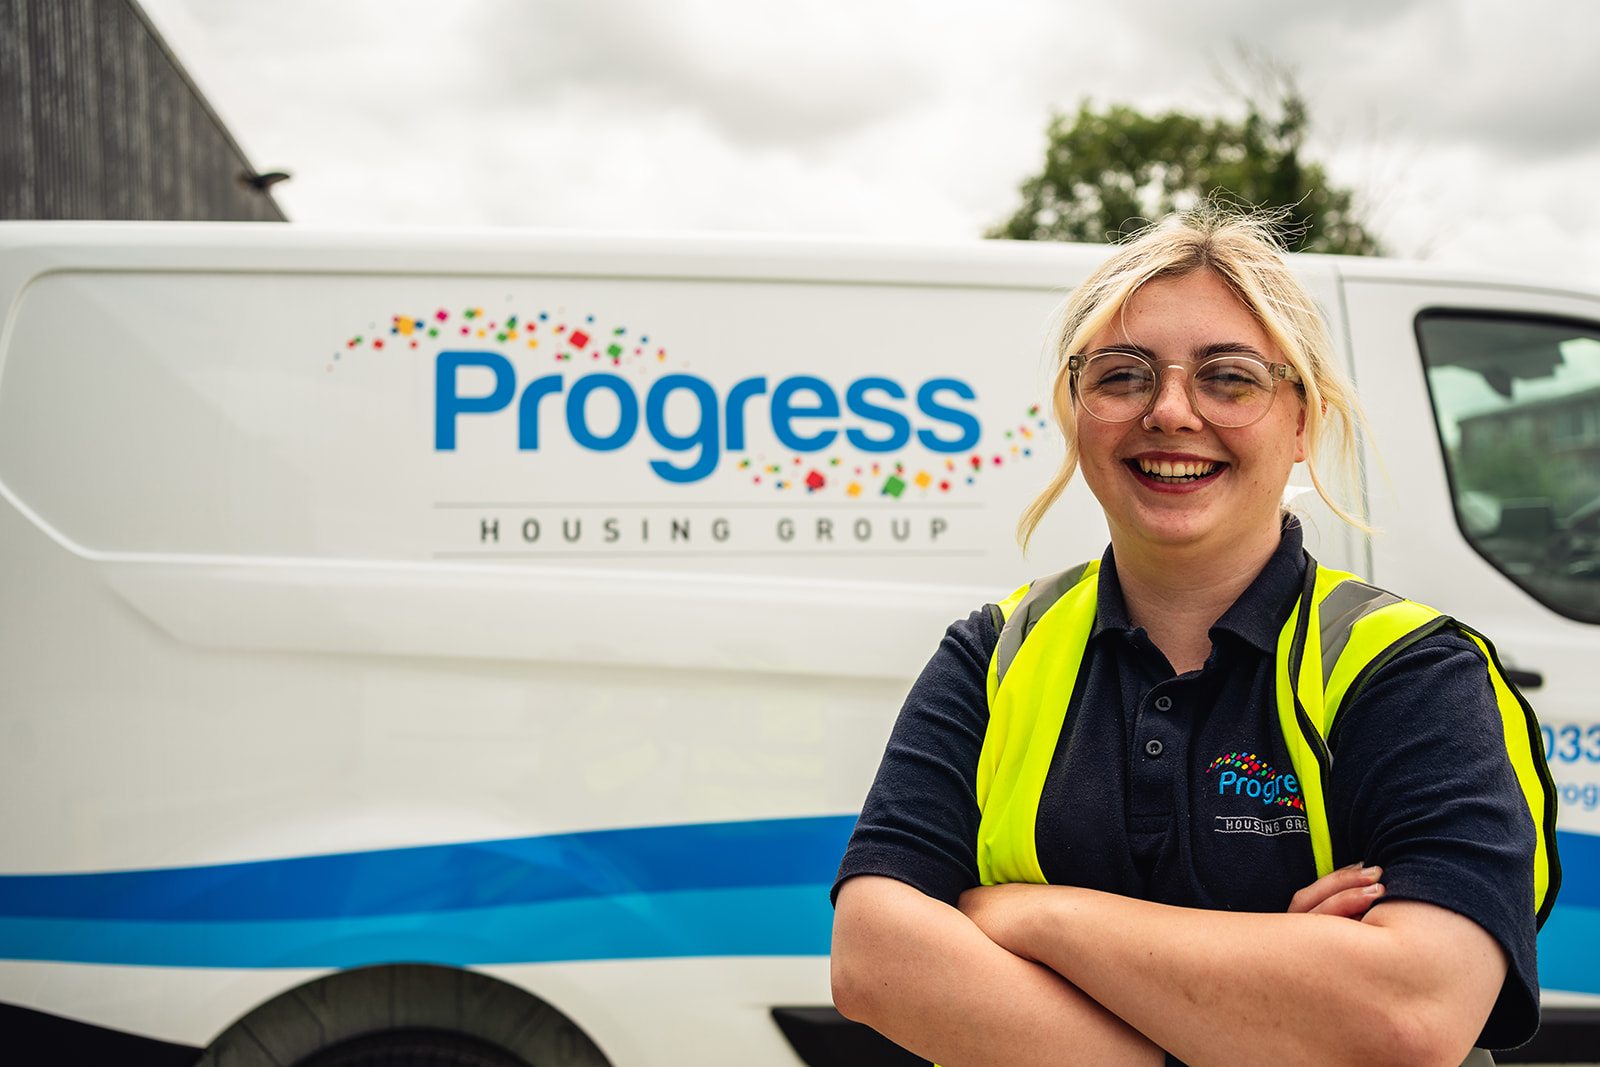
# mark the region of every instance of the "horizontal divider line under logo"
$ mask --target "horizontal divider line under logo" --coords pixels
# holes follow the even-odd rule
[[[847,510],[853,515],[874,505],[887,513],[912,509],[950,511],[967,510],[981,510],[985,505],[975,502],[958,503],[934,501],[881,503],[877,501],[868,501],[852,504],[835,501],[790,501],[654,502],[620,501],[504,502],[464,502],[449,501],[434,503],[434,509],[505,510],[565,509],[659,509],[664,511],[694,509],[769,509],[774,511],[793,510],[797,508]]]
[[[750,550],[731,549],[719,550],[678,549],[636,550],[623,549],[611,550],[552,549],[545,551],[529,551],[519,550],[439,551],[432,554],[435,559],[543,559],[585,557],[602,558],[634,557],[714,558],[737,557],[746,558],[807,556],[828,557],[904,557],[977,558],[987,554],[983,549],[909,549],[886,547],[881,549],[813,549],[809,548]]]

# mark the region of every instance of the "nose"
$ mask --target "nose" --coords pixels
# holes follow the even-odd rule
[[[1146,429],[1172,432],[1181,429],[1200,429],[1204,422],[1195,409],[1189,389],[1189,369],[1181,365],[1170,365],[1158,369],[1158,381],[1150,409],[1145,416],[1143,422]]]

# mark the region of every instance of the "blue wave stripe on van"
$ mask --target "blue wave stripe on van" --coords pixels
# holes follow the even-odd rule
[[[1540,986],[1545,989],[1600,995],[1600,915],[1600,909],[1569,905],[1560,899],[1538,937],[1538,967]]]
[[[0,876],[0,918],[46,918],[175,922],[279,921],[369,917],[490,908],[555,901],[742,887],[831,884],[855,817],[853,815],[635,828],[186,868],[80,874]]]
[[[1556,840],[1562,872],[1562,879],[1557,898],[1557,909],[1580,907],[1588,909],[1600,909],[1600,836],[1577,832],[1557,831]]]
[[[855,818],[834,817],[633,829],[196,868],[95,874],[0,877],[0,958],[92,963],[239,968],[344,967],[399,960],[457,965],[717,955],[826,955],[832,916],[826,893]],[[1600,944],[1600,837],[1561,831],[1558,835],[1565,875],[1560,901],[1540,937],[1540,982],[1545,988],[1600,994],[1600,969],[1593,964]]]
[[[331,919],[239,922],[169,922],[50,919],[0,919],[0,957],[109,964],[230,968],[343,967],[398,961],[454,965],[700,956],[819,956],[828,954],[832,916],[826,884],[814,884],[589,897],[489,908]]]

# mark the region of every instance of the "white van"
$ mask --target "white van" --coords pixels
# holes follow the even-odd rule
[[[1107,536],[1097,506],[1075,485],[1021,555],[1012,537],[1017,516],[1057,463],[1041,345],[1051,308],[1106,255],[1099,247],[1002,243],[927,246],[501,233],[351,232],[257,225],[1,223],[0,234],[0,904],[0,1030],[43,1050],[129,1064],[318,1065],[397,1044],[432,1051],[415,1063],[682,1065],[896,1062],[828,1006],[829,883],[903,694],[948,623],[1033,577],[1100,554]],[[1368,259],[1298,257],[1371,416],[1370,539],[1339,525],[1307,494],[1308,546],[1318,558],[1468,620],[1491,635],[1543,718],[1546,750],[1560,788],[1564,889],[1540,940],[1547,1023],[1544,1051],[1600,1047],[1600,505],[1600,294]]]

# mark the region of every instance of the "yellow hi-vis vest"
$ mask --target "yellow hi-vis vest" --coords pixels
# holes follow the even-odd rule
[[[1481,651],[1498,701],[1507,753],[1523,790],[1536,831],[1535,886],[1538,925],[1543,926],[1559,887],[1560,870],[1555,848],[1555,795],[1536,716],[1506,675],[1489,640],[1449,617],[1309,560],[1306,585],[1276,644],[1277,716],[1302,793],[1318,877],[1334,870],[1324,788],[1332,763],[1326,740],[1343,703],[1360,691],[1375,672],[1415,641],[1445,629],[1458,630]],[[976,852],[981,883],[1046,882],[1037,857],[1035,825],[1045,781],[1070,702],[1077,699],[1080,670],[1096,615],[1098,560],[1034,582],[989,609],[999,635],[988,673],[989,720],[977,767],[976,791],[981,817]]]

